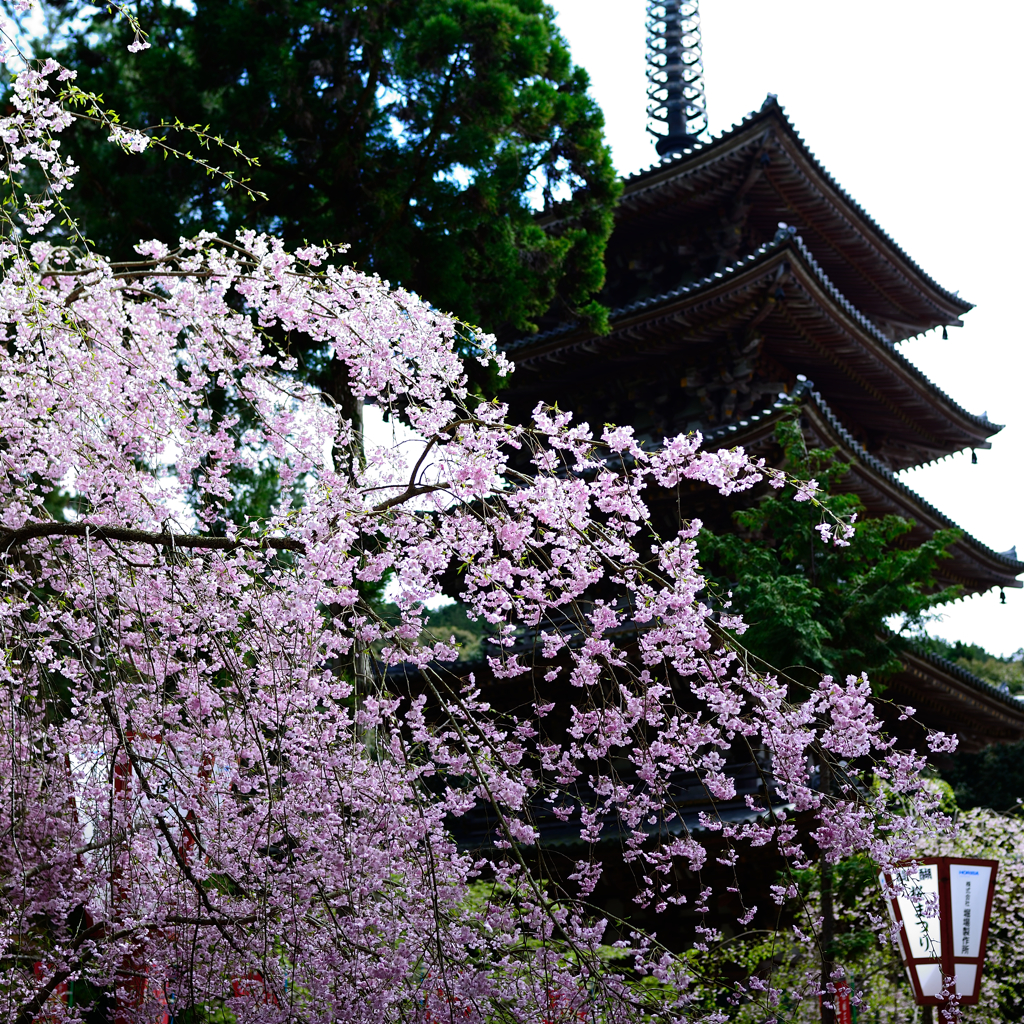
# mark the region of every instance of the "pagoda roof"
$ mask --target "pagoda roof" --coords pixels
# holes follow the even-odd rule
[[[596,336],[580,324],[567,324],[517,340],[504,348],[519,368],[544,372],[548,377],[571,358],[573,376],[623,371],[625,365],[668,359],[706,358],[718,347],[743,339],[757,338],[761,353],[789,372],[793,385],[801,374],[813,379],[847,429],[892,470],[919,465],[967,448],[989,448],[988,439],[1002,427],[963,409],[914,366],[879,328],[840,293],[800,237],[787,234],[720,271],[688,285],[612,310],[608,335]]]
[[[1024,563],[1016,558],[1015,552],[997,552],[961,528],[947,516],[901,481],[888,467],[868,452],[843,426],[822,396],[806,381],[800,383],[791,395],[783,396],[768,409],[747,417],[738,423],[711,430],[705,436],[705,446],[713,448],[741,446],[755,454],[773,442],[776,423],[800,401],[805,437],[818,446],[838,449],[851,469],[840,485],[843,491],[857,494],[871,515],[897,514],[913,521],[916,525],[911,537],[919,543],[940,529],[958,529],[963,535],[952,548],[950,558],[939,563],[938,575],[944,582],[961,586],[968,595],[995,588],[1023,588],[1024,584],[1015,578],[1024,573]]]
[[[897,341],[940,325],[960,326],[959,317],[971,309],[973,305],[937,283],[904,251],[830,175],[797,132],[775,97],[770,94],[761,109],[709,142],[695,145],[689,153],[628,177],[616,213],[616,231],[647,230],[670,233],[673,220],[684,222],[705,209],[736,217],[740,208],[746,209],[746,221],[759,241],[772,238],[780,221],[796,227],[827,272],[852,302]]]
[[[742,446],[755,454],[773,442],[776,423],[801,400],[802,426],[809,441],[827,447],[836,447],[851,469],[839,486],[858,495],[871,515],[894,513],[916,522],[910,538],[920,542],[939,529],[961,529],[962,537],[951,547],[951,558],[939,562],[937,574],[942,582],[962,585],[968,594],[996,587],[1024,587],[1015,577],[1024,573],[1024,562],[1017,559],[1014,551],[999,553],[972,536],[897,478],[884,464],[867,452],[843,426],[810,382],[801,382],[791,395],[782,396],[772,407],[738,422],[709,431],[704,439],[707,448]],[[898,652],[902,667],[888,681],[883,697],[911,704],[917,709],[916,718],[931,728],[959,734],[961,750],[979,750],[993,742],[1010,742],[1024,739],[1024,702],[953,662],[915,647]]]
[[[979,750],[995,742],[1014,742],[1024,739],[1024,701],[980,678],[953,662],[916,648],[900,652],[901,670],[887,681],[885,697],[904,701],[914,706],[917,718],[928,726],[958,735],[960,742],[958,749],[969,752]]]

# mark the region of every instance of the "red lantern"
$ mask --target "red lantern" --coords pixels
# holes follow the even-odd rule
[[[246,998],[258,1004],[270,1004],[277,1005],[278,1001],[273,992],[269,990],[262,974],[256,971],[232,979],[232,995],[237,998]]]
[[[923,859],[913,867],[898,867],[896,878],[884,872],[878,877],[885,893],[896,892],[896,897],[887,899],[891,917],[900,927],[900,952],[918,1004],[924,1006],[943,1006],[948,1000],[943,998],[944,977],[952,979],[948,994],[956,993],[962,1006],[978,1003],[998,861],[971,858],[936,857]]]
[[[844,979],[837,982],[835,986],[836,990],[834,998],[834,1016],[835,1024],[852,1024],[853,1019],[852,1012],[852,992],[849,982]]]
[[[827,996],[832,1004],[834,1024],[854,1024],[852,999],[853,993],[850,983],[847,979],[843,978],[836,981],[834,985],[835,992]],[[826,996],[819,996],[819,1005],[823,1006]]]

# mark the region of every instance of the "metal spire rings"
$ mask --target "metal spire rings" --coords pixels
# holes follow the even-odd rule
[[[647,111],[651,120],[665,126],[667,130],[648,126],[648,130],[658,138],[657,151],[664,156],[690,150],[707,127],[698,0],[647,0],[648,88],[649,105]]]

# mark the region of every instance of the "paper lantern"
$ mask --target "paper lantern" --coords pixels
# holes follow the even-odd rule
[[[946,1005],[942,995],[944,977],[953,979],[950,991],[956,991],[961,1005],[972,1005],[978,1002],[998,861],[950,857],[924,858],[914,866],[898,867],[895,876],[883,872],[878,876],[884,892],[897,894],[887,900],[891,917],[900,926],[900,952],[918,1004],[924,1006]]]

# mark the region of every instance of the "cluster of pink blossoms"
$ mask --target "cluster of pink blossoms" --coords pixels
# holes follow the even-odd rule
[[[600,882],[596,841],[613,830],[645,882],[637,900],[663,912],[680,903],[673,866],[701,872],[709,833],[725,861],[743,845],[771,846],[798,863],[813,857],[791,820],[793,811],[819,814],[814,840],[829,860],[866,850],[884,867],[914,853],[916,837],[938,814],[920,780],[921,759],[894,751],[880,733],[863,679],[828,680],[797,705],[778,679],[749,672],[705,602],[692,522],[652,547],[644,490],[695,479],[730,495],[773,474],[740,451],[704,452],[693,435],[644,451],[626,427],[595,434],[563,412],[538,406],[531,424],[510,423],[502,404],[471,399],[456,349],[468,329],[414,296],[333,262],[316,246],[289,254],[277,239],[242,232],[233,242],[209,237],[139,246],[143,261],[130,267],[45,242],[1,242],[0,312],[7,338],[0,354],[0,779],[1,1016],[14,1022],[79,1019],[63,994],[76,982],[116,991],[124,1019],[152,1020],[160,1005],[225,1007],[240,1021],[422,1021],[691,1019],[688,964],[649,938],[603,946],[607,926],[582,901]],[[570,687],[567,727],[548,727],[553,706],[540,702],[520,718],[496,712],[474,677],[460,678],[449,638],[424,639],[424,603],[442,592],[451,566],[460,566],[458,600],[493,629],[488,675]],[[736,798],[725,755],[740,743],[755,751],[782,810],[755,806],[746,824],[705,817],[705,834],[673,826],[672,776],[694,772],[715,802]],[[335,403],[298,377],[288,345],[297,339],[341,365],[353,399],[393,409],[416,434],[412,443],[373,445]],[[562,892],[531,869],[538,804],[550,804],[591,849]],[[235,471],[270,464],[277,472],[279,499],[268,518],[237,529],[225,516]],[[51,98],[4,122],[6,144],[23,154],[67,125]],[[451,824],[485,803],[497,825],[491,847],[471,855],[453,841]],[[849,767],[832,800],[812,784],[816,750]],[[383,617],[359,589],[390,579],[399,621]],[[388,682],[388,668],[415,665],[420,692],[401,697]],[[524,628],[539,634],[540,657],[525,664],[515,638]],[[481,357],[508,369],[490,338],[475,337]],[[18,95],[42,97],[50,68],[42,69]],[[246,416],[213,414],[214,391]],[[873,760],[882,791],[857,768]],[[603,584],[614,585],[615,601],[592,597]]]

